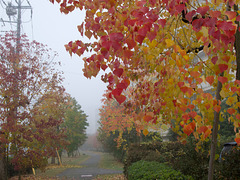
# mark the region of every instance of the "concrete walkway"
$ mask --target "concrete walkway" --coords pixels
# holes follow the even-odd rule
[[[99,161],[100,163],[101,156],[100,154],[92,152],[86,152],[85,154],[89,155],[91,157],[89,158],[80,164],[84,167],[82,168],[71,168],[67,169],[58,175],[59,178],[61,179],[84,180],[89,180],[94,179],[97,175],[112,174],[119,174],[123,172],[121,171],[119,171],[107,169],[103,169],[98,167]]]

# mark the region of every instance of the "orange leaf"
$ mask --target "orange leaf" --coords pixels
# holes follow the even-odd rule
[[[230,108],[226,111],[231,115],[233,114],[237,111],[235,109],[231,108]]]
[[[195,129],[193,129],[191,124],[187,124],[189,125],[184,125],[183,132],[189,136],[194,130]]]
[[[119,95],[121,96],[114,96],[114,97],[120,105],[121,104],[126,100],[126,97],[123,95]]]
[[[143,133],[145,136],[148,135],[149,132],[146,128],[145,130],[144,128]]]
[[[214,76],[208,76],[207,78],[206,76],[206,80],[211,86],[213,84],[214,80]]]
[[[204,133],[209,129],[205,126],[201,126],[198,130],[198,132],[199,134]]]
[[[186,87],[180,87],[181,91],[184,93],[188,92],[189,88],[185,86]]]
[[[145,115],[143,118],[144,121],[146,122],[150,122],[152,120],[152,116],[148,115]]]
[[[221,108],[221,106],[220,105],[216,105],[213,109],[218,113],[220,112]]]
[[[205,105],[206,109],[208,110],[210,108],[210,104],[208,103],[206,104]]]
[[[226,11],[225,14],[227,15],[229,20],[231,20],[236,17],[236,12],[234,11]]]
[[[227,77],[225,77],[219,76],[218,79],[222,84],[226,83],[228,81]]]
[[[191,71],[190,74],[192,77],[197,78],[200,76],[200,73],[196,71]]]

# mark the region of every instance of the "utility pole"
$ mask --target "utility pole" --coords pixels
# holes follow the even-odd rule
[[[5,6],[6,13],[9,19],[10,20],[5,20],[2,18],[0,18],[0,22],[2,22],[5,26],[5,23],[16,24],[17,24],[17,30],[16,28],[17,36],[17,48],[20,43],[21,32],[22,18],[22,10],[27,9],[31,10],[31,17],[32,15],[32,9],[31,5],[28,0],[25,0],[28,5],[22,5],[23,3],[23,1],[19,0],[15,0],[17,4],[15,5],[14,5],[10,2],[6,3],[4,0],[0,0]],[[12,20],[17,14],[17,20]]]

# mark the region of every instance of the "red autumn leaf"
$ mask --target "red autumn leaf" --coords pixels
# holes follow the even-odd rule
[[[122,33],[113,33],[109,35],[110,39],[110,41],[115,42],[119,42],[123,40],[124,36]]]
[[[193,130],[195,129],[196,125],[195,121],[193,121],[189,124]]]
[[[138,34],[145,37],[146,35],[150,30],[152,24],[148,23],[149,24],[146,24],[138,30]]]
[[[213,18],[218,18],[221,14],[221,12],[219,11],[209,11],[210,16]]]
[[[140,43],[138,44],[142,44],[143,40],[144,40],[145,36],[139,35],[138,34],[135,38],[136,41]]]
[[[117,83],[117,88],[120,89],[125,89],[129,86],[127,84],[123,83],[119,83],[118,85]]]
[[[190,116],[187,114],[183,114],[185,115],[182,115],[183,120],[186,121],[190,119]]]
[[[117,88],[113,90],[112,89],[112,94],[115,96],[120,96],[123,90],[122,88]]]
[[[133,56],[134,52],[130,50],[126,49],[125,51],[124,49],[123,55],[124,53],[124,58],[125,56],[128,60],[129,59]]]
[[[238,90],[237,87],[231,87],[231,91],[234,93]]]
[[[181,88],[183,85],[184,87],[184,82],[178,82],[178,86]]]
[[[228,65],[226,64],[219,64],[218,66],[220,70],[220,72],[223,72],[228,69]]]
[[[184,93],[188,92],[189,88],[185,86],[184,87],[180,87],[181,91]]]
[[[149,115],[145,115],[143,118],[144,121],[146,122],[150,122],[151,121],[153,117]]]
[[[215,64],[216,64],[216,63],[218,59],[217,55],[216,57],[215,55],[211,60],[212,63]]]
[[[231,115],[233,114],[237,111],[235,109],[231,108],[230,108],[226,111]]]
[[[207,78],[206,76],[206,80],[211,86],[213,84],[214,80],[214,76],[208,76]]]
[[[132,39],[129,39],[129,37],[126,41],[127,44],[129,49],[131,49],[135,47],[136,46],[136,42]]]
[[[192,22],[193,30],[197,32],[200,31],[203,25],[204,21],[202,18],[198,18],[200,19],[196,19]]]
[[[239,121],[240,119],[240,114],[237,114],[236,117]]]
[[[231,20],[237,16],[235,15],[237,15],[235,11],[226,11],[225,13],[228,17],[229,20]]]
[[[114,74],[119,77],[121,77],[121,76],[123,73],[123,69],[121,68],[117,68],[119,69],[115,69],[113,72],[113,74]]]
[[[240,21],[240,15],[239,14],[236,18],[236,21]]]
[[[196,13],[196,11],[194,10],[189,12],[188,12],[185,17],[189,22],[192,22],[193,17]]]
[[[183,4],[179,4],[175,7],[178,13],[181,13],[185,8],[186,7],[185,4],[181,3]]]
[[[192,104],[189,104],[188,107],[191,111],[192,110],[196,107]],[[195,117],[195,116],[194,115],[194,117]]]
[[[111,44],[114,50],[116,51],[120,49],[122,48],[120,47],[122,47],[120,43],[116,42]]]
[[[121,96],[114,96],[114,97],[120,105],[121,104],[126,100],[126,97],[123,95],[119,95]]]
[[[213,109],[218,113],[220,112],[221,108],[221,106],[220,105],[216,105],[216,107],[215,105]]]
[[[197,112],[193,111],[192,111],[190,113],[189,111],[189,115],[192,116],[190,117],[194,119],[197,115]]]
[[[205,126],[201,126],[198,130],[198,132],[199,134],[204,133],[209,129]]]
[[[222,84],[226,83],[228,81],[227,77],[225,77],[219,76],[218,79]]]
[[[151,43],[153,40],[154,40],[157,34],[155,31],[151,31],[147,33],[147,36]]]
[[[204,7],[199,7],[197,10],[197,12],[201,14],[203,17],[209,10],[209,6],[202,6]]]
[[[163,26],[161,27],[164,28],[165,27],[166,21],[165,19],[161,19],[157,21],[159,25]]]

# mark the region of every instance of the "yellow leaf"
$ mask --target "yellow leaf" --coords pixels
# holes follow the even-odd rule
[[[237,102],[237,97],[235,96],[233,97],[229,97],[226,102],[226,104],[230,106],[235,103]]]
[[[103,16],[102,15],[102,13],[98,12],[96,13],[97,17]]]
[[[173,82],[173,79],[168,79],[168,83],[171,84],[173,84],[174,80]]]
[[[203,35],[203,36],[208,37],[208,29],[206,27],[202,27],[201,31]]]
[[[184,55],[183,57],[187,62],[189,60],[189,56],[188,55]]]
[[[151,49],[156,47],[157,43],[156,39],[155,41],[154,39],[150,44],[149,42],[149,46]]]
[[[171,40],[171,39],[167,39],[165,40],[167,47],[168,48],[174,45],[175,44],[174,41]]]
[[[221,90],[220,94],[222,98],[226,98],[227,97],[227,93],[223,90]]]
[[[143,133],[145,136],[148,135],[149,132],[146,128],[145,130],[144,128]]]

